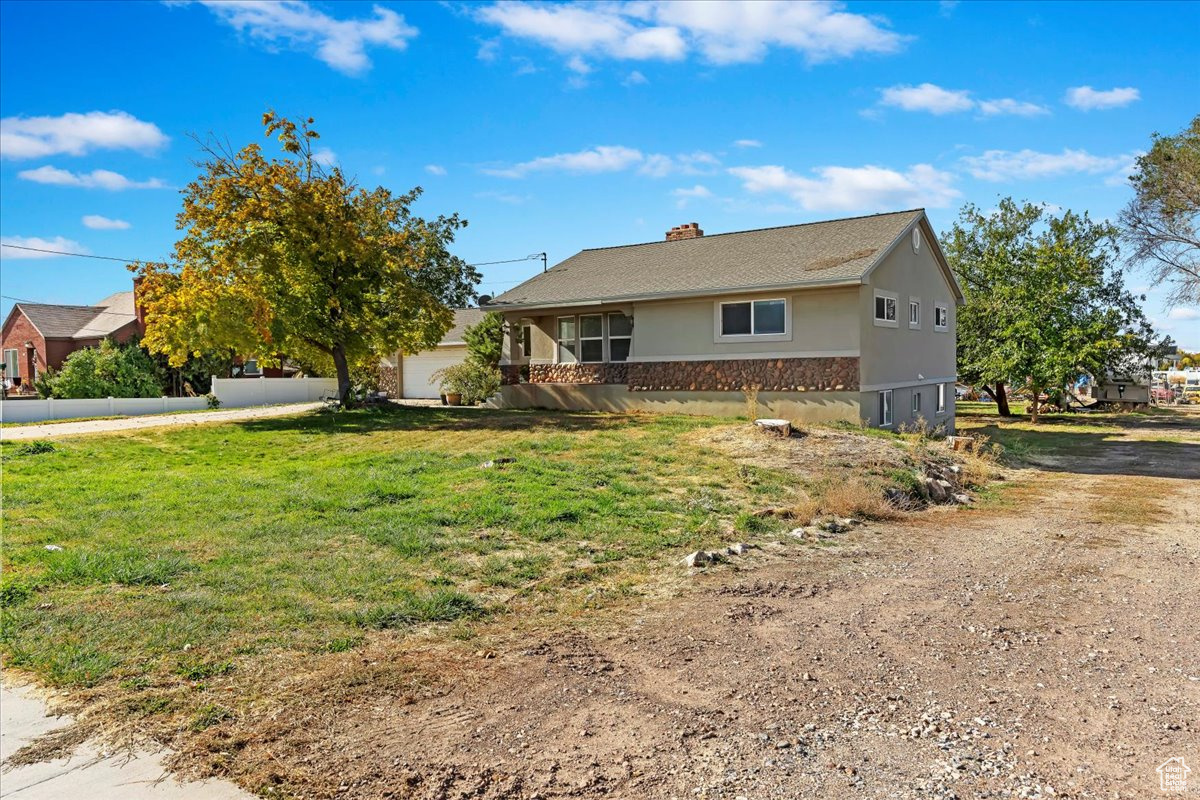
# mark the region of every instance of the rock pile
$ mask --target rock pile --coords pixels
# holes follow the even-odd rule
[[[755,545],[747,543],[737,543],[718,550],[705,551],[701,550],[691,553],[682,559],[680,563],[691,568],[702,567],[723,561],[729,556],[739,556],[747,554]]]

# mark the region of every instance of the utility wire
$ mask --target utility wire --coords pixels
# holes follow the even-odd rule
[[[65,256],[79,257],[103,260],[116,261],[126,263],[134,263],[138,262],[145,263],[161,264],[165,262],[146,261],[139,259],[129,259],[89,254],[77,253],[24,246],[14,245],[6,243],[0,243],[0,247]]]

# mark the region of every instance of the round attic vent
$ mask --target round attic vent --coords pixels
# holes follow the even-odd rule
[[[921,244],[921,236],[919,228],[914,228],[912,232],[912,248],[915,253],[919,252]]]

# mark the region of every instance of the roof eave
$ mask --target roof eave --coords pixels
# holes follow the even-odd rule
[[[598,298],[580,298],[550,302],[526,303],[496,303],[483,306],[486,310],[499,312],[549,309],[573,306],[616,304],[622,303],[691,298],[735,294],[744,294],[791,290],[799,290],[829,288],[841,286],[859,285],[863,282],[859,277],[841,278],[842,279],[780,284],[760,286],[739,286],[675,292],[645,293],[632,295]]]

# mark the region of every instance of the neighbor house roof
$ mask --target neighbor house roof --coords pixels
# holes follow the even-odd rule
[[[438,346],[461,345],[465,344],[464,334],[467,327],[477,324],[488,311],[478,308],[454,309],[455,318],[453,325],[440,342]]]
[[[44,337],[58,339],[88,339],[103,338],[136,321],[132,291],[115,293],[93,306],[39,304],[22,302],[15,304]]]
[[[891,213],[696,237],[687,239],[584,250],[492,300],[488,307],[521,308],[705,294],[733,291],[860,283],[908,227],[924,217],[922,208]]]

